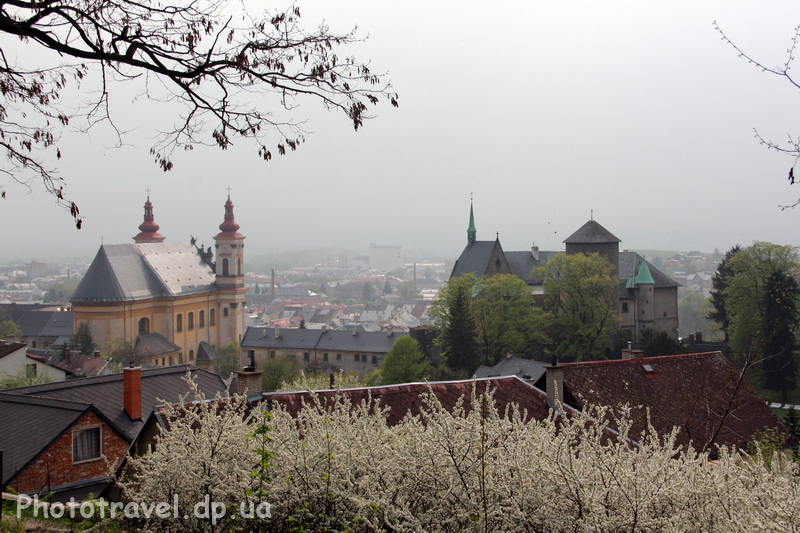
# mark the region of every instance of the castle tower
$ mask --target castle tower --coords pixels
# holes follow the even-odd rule
[[[160,243],[165,240],[165,236],[161,235],[158,231],[160,227],[154,220],[153,206],[149,197],[149,189],[147,199],[144,205],[144,221],[138,228],[141,232],[132,238],[137,244],[144,243]]]
[[[606,258],[613,268],[615,279],[619,279],[619,246],[620,240],[597,222],[592,219],[586,223],[564,241],[567,255],[578,253],[588,254],[597,253]]]
[[[240,226],[236,223],[234,215],[234,206],[229,195],[225,204],[225,214],[223,223],[219,226],[220,232],[214,237],[216,250],[216,284],[219,288],[219,294],[220,346],[224,346],[235,340],[240,341],[245,331],[245,295],[247,291],[244,281],[244,236],[238,232]]]

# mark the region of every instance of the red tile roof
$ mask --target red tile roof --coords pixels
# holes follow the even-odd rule
[[[508,377],[446,382],[404,384],[369,388],[347,389],[341,391],[342,395],[354,403],[364,401],[371,397],[373,401],[379,401],[381,406],[389,407],[388,425],[396,425],[409,413],[417,416],[424,406],[423,396],[430,391],[435,395],[444,408],[451,412],[460,398],[464,398],[465,409],[471,409],[471,393],[474,386],[477,395],[483,394],[488,386],[494,393],[494,405],[503,414],[508,406],[516,403],[526,414],[526,419],[542,420],[548,416],[549,410],[544,392],[514,376]],[[291,392],[289,393],[265,393],[262,398],[270,405],[282,405],[295,417],[305,404],[311,404],[311,395],[307,392]],[[336,391],[322,391],[316,393],[323,403],[331,401],[335,397]]]
[[[745,380],[740,380],[740,373],[720,351],[694,354],[563,364],[564,372],[565,402],[581,410],[587,404],[620,407],[627,404],[634,407],[634,424],[631,436],[635,440],[646,427],[647,408],[649,410],[652,424],[659,434],[666,434],[676,425],[679,429],[677,444],[690,444],[699,451],[707,445],[712,454],[716,446],[724,445],[744,448],[760,432],[770,428],[776,428],[788,437],[786,429]]]

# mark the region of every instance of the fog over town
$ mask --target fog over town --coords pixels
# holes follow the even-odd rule
[[[280,117],[305,120],[306,140],[296,151],[264,163],[257,156],[257,146],[240,139],[226,152],[210,146],[174,155],[175,169],[164,174],[147,154],[156,130],[175,124],[172,105],[135,99],[143,84],[112,85],[112,113],[125,144],[118,149],[112,130],[102,122],[87,133],[71,132],[61,138],[62,159],[55,164],[66,181],[65,193],[79,205],[86,222],[79,232],[36,181],[27,189],[9,184],[2,206],[6,228],[0,239],[6,260],[91,259],[100,244],[132,242],[149,187],[157,221],[168,241],[185,242],[194,236],[208,247],[222,216],[228,186],[252,257],[265,254],[322,249],[335,256],[345,250],[366,250],[370,243],[401,246],[412,256],[454,260],[464,245],[471,193],[474,197],[478,238],[490,239],[498,232],[505,249],[528,249],[534,242],[543,249],[561,249],[563,239],[592,216],[622,240],[622,248],[711,251],[758,240],[800,245],[795,228],[798,211],[779,209],[800,195],[785,179],[793,160],[760,146],[752,131],[782,142],[797,122],[797,90],[781,78],[764,73],[741,58],[713,27],[714,20],[743,51],[768,65],[783,65],[796,21],[792,2],[753,4],[718,2],[525,4],[517,2],[376,3],[348,0],[334,5],[317,1],[301,2],[302,25],[311,28],[323,20],[339,33],[358,25],[357,33],[369,39],[346,50],[389,78],[399,97],[399,109],[383,104],[357,133],[343,115],[323,109],[317,101],[296,101],[297,108],[279,113],[279,102],[268,102]]]

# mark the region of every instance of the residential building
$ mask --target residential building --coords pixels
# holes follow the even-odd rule
[[[32,355],[27,353],[27,345],[24,343],[0,343],[0,378],[7,377],[25,376],[33,381],[38,381],[44,379],[52,381],[63,381],[67,378],[65,370],[49,364],[46,357]]]

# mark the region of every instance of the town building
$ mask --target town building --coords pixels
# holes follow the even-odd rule
[[[473,209],[471,204],[466,246],[453,268],[451,278],[470,273],[480,277],[502,274],[513,274],[527,283],[535,293],[542,293],[541,281],[535,278],[532,273],[537,268],[543,266],[557,253],[576,254],[588,254],[597,253],[608,260],[618,281],[618,289],[612,302],[619,320],[619,327],[630,333],[635,341],[644,329],[663,331],[677,339],[678,333],[678,283],[659,270],[638,253],[619,249],[620,240],[592,218],[565,240],[566,252],[542,251],[535,245],[528,251],[504,251],[498,237],[493,241],[478,241]]]
[[[152,204],[148,195],[144,208],[144,220],[132,244],[102,245],[71,299],[75,327],[82,323],[88,323],[93,336],[101,349],[114,339],[123,339],[138,347],[146,362],[155,365],[169,365],[195,361],[200,341],[204,341],[217,348],[242,339],[245,328],[244,239],[234,218],[234,206],[229,195],[225,204],[225,216],[215,240],[216,262],[210,247],[206,250],[194,243],[168,243],[159,232],[160,227],[155,223]]]

